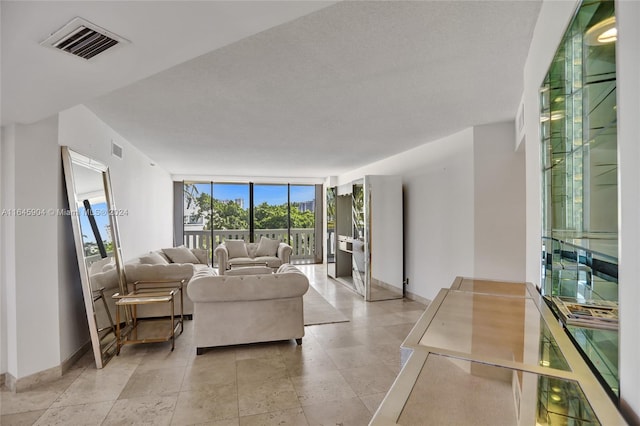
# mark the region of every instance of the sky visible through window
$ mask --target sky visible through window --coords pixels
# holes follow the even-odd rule
[[[271,205],[280,205],[287,202],[287,185],[254,184],[254,201],[256,205],[265,202]],[[239,198],[243,198],[245,209],[249,204],[249,184],[221,184],[214,184],[214,190],[213,198],[220,200],[232,201]],[[315,200],[315,189],[314,185],[291,185],[291,202],[302,202]],[[194,185],[197,189],[199,194],[210,192],[210,183],[199,183]]]
[[[108,242],[112,241],[109,229],[110,222],[106,202],[92,204],[91,206],[97,226],[103,241]],[[90,225],[84,206],[80,205],[78,208],[78,214],[80,221],[81,231],[83,235],[83,243],[96,243],[96,240]]]

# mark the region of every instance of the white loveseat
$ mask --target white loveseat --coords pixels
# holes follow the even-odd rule
[[[260,265],[270,267],[275,272],[281,265],[289,263],[292,252],[292,247],[286,243],[264,237],[261,237],[260,241],[256,243],[247,243],[243,240],[227,240],[216,247],[214,252],[218,265],[218,274],[223,275],[233,267],[252,266]]]
[[[187,288],[189,299],[194,303],[194,339],[198,354],[202,353],[204,349],[210,347],[294,339],[301,345],[304,334],[303,297],[309,286],[308,278],[296,268],[288,264],[283,264],[275,273],[237,276],[218,275],[211,271],[200,271],[195,273]]]

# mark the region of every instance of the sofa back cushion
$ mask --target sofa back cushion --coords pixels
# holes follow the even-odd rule
[[[143,256],[141,256],[139,260],[141,264],[157,265],[158,264],[167,264],[169,263],[164,257],[157,253],[153,252],[152,252],[147,255]]]
[[[198,260],[200,264],[204,264],[208,265],[209,263],[209,254],[207,250],[206,249],[192,248],[190,250],[195,256]]]
[[[244,240],[225,240],[224,244],[227,249],[229,259],[233,258],[242,257],[249,257],[246,246]]]
[[[187,263],[196,264],[200,262],[196,256],[187,248],[183,246],[179,246],[181,247],[165,248],[161,249],[167,257],[174,263]]]
[[[280,241],[268,238],[263,236],[260,240],[256,252],[256,257],[267,256],[276,256],[277,254],[278,248],[280,244]]]

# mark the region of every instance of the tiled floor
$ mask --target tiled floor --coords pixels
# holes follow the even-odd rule
[[[307,326],[302,347],[293,341],[212,349],[197,357],[192,340],[192,323],[187,320],[184,333],[177,339],[175,352],[170,352],[169,343],[125,346],[119,356],[110,361],[104,369],[96,370],[90,352],[57,382],[17,394],[2,390],[0,425],[79,425],[83,424],[122,425],[138,424],[159,425],[182,425],[201,424],[221,426],[258,425],[366,425],[398,373],[400,359],[399,346],[426,307],[408,299],[367,303],[341,285],[326,279],[326,267],[322,265],[300,265],[316,290],[349,318],[351,322]]]

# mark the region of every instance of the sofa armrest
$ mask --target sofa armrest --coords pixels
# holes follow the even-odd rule
[[[282,241],[279,245],[277,252],[277,257],[281,260],[283,264],[290,263],[290,257],[292,253],[292,247],[289,245],[283,242]]]
[[[207,303],[222,302],[268,300],[301,297],[307,292],[309,285],[308,278],[302,273],[284,273],[282,274],[272,274],[241,276],[196,276],[189,283],[187,290],[189,298],[195,303]]]
[[[104,272],[100,272],[92,275],[89,278],[92,289],[96,289],[103,288],[106,290],[113,289],[119,289],[119,278],[117,270],[114,268]]]
[[[157,264],[153,265],[149,264],[135,264],[125,264],[124,270],[127,283],[137,282],[180,281],[184,280],[188,281],[193,276],[194,270],[193,264]]]
[[[228,251],[224,243],[220,243],[214,251],[214,256],[217,260],[218,266],[218,275],[224,275],[224,273],[228,268],[228,262],[229,256]]]

